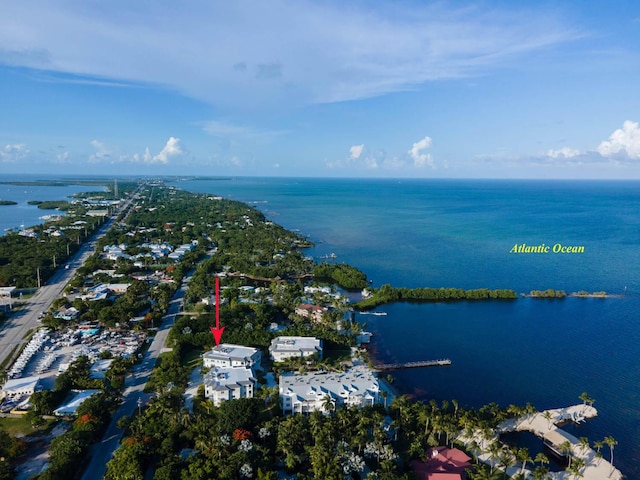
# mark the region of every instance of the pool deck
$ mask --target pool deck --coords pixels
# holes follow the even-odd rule
[[[577,419],[585,420],[597,416],[597,411],[593,406],[580,404],[567,407],[537,412],[502,422],[496,430],[494,438],[490,440],[485,440],[478,434],[471,438],[460,436],[459,440],[466,444],[474,440],[479,444],[482,450],[486,451],[490,443],[497,441],[499,434],[515,431],[528,431],[538,436],[541,440],[545,438],[551,443],[557,445],[566,441],[570,443],[573,457],[582,459],[586,465],[581,471],[583,480],[619,480],[623,478],[622,473],[604,458],[598,458],[595,451],[591,448],[584,448],[576,437],[557,427],[558,424]],[[549,477],[554,480],[569,480],[573,478],[572,474],[567,470],[559,472],[550,472]],[[492,460],[489,454],[476,452],[479,460],[491,466]],[[520,467],[509,467],[506,473],[511,477],[522,471]],[[526,479],[534,479],[531,470],[525,469]],[[493,458],[494,468],[497,462]]]

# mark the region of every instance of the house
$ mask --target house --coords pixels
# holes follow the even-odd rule
[[[58,416],[75,415],[78,407],[86,400],[92,396],[102,392],[98,389],[92,389],[88,390],[72,390],[70,396],[67,397],[61,406],[54,410],[54,415]]]
[[[414,473],[419,480],[462,480],[466,478],[465,469],[471,468],[471,458],[457,448],[449,448],[442,446],[430,449],[427,453],[427,458],[423,461],[414,460],[411,464]]]
[[[54,317],[68,321],[72,320],[78,317],[79,313],[79,311],[74,307],[71,307],[67,308],[63,308],[55,312]]]
[[[282,373],[279,380],[279,392],[282,410],[284,414],[307,413],[317,410],[326,412],[328,408],[338,408],[344,405],[360,407],[380,403],[381,399],[379,383],[370,370],[362,367],[357,367],[341,373],[317,372],[303,375],[294,373]],[[331,402],[332,407],[328,407],[327,402]]]
[[[322,341],[314,337],[286,336],[281,336],[272,340],[269,349],[270,357],[276,362],[280,362],[284,361],[288,358],[297,357],[307,357],[315,355],[320,359],[322,358]]]
[[[89,373],[89,377],[92,379],[104,379],[106,373],[110,367],[114,359],[102,359],[98,360],[91,365]]]
[[[2,398],[7,398],[12,399],[33,394],[38,386],[40,378],[36,376],[19,378],[8,380],[2,388],[1,392]]]
[[[203,354],[203,366],[207,368],[224,367],[237,367],[260,368],[261,352],[255,348],[231,344],[220,344],[220,345]]]
[[[304,318],[308,318],[316,322],[320,322],[324,313],[328,311],[328,308],[310,304],[302,304],[296,307],[294,313]]]
[[[219,406],[223,401],[242,398],[253,398],[255,389],[257,384],[257,380],[253,375],[251,368],[243,367],[216,367],[205,374],[204,379],[205,397],[211,400],[215,406]]]

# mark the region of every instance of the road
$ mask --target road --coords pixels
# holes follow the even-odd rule
[[[175,317],[180,310],[190,276],[185,276],[181,285],[174,295],[168,310],[148,350],[140,363],[135,365],[133,372],[126,377],[122,403],[114,414],[101,442],[94,444],[91,450],[91,459],[81,480],[95,480],[102,479],[106,472],[106,465],[119,445],[124,432],[116,426],[118,420],[124,416],[131,416],[139,405],[147,402],[150,395],[143,392],[144,387],[150,376],[159,355],[166,347],[167,336],[175,321]]]
[[[132,203],[135,194],[140,192],[141,186],[118,208],[116,213],[104,223],[93,237],[84,243],[68,263],[69,269],[60,267],[48,281],[47,284],[43,285],[34,296],[27,300],[22,310],[13,313],[2,325],[0,329],[0,365],[11,354],[15,346],[19,346],[26,343],[25,337],[30,330],[34,330],[40,326],[39,319],[41,312],[48,310],[54,300],[60,297],[65,287],[75,274],[77,269],[94,253],[97,240],[103,236],[114,225],[115,219],[120,213],[128,210]],[[17,348],[14,353],[19,352],[21,348]]]

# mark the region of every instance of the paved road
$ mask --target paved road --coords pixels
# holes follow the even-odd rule
[[[119,445],[124,432],[115,425],[122,416],[131,416],[138,407],[138,401],[146,403],[151,395],[143,393],[144,387],[155,365],[157,358],[166,346],[167,336],[174,323],[176,315],[180,310],[186,290],[186,285],[191,277],[185,277],[181,286],[177,291],[172,300],[166,315],[141,363],[135,366],[132,373],[125,378],[125,389],[123,393],[124,400],[112,417],[110,424],[105,433],[101,442],[95,444],[91,450],[91,460],[81,480],[98,480],[103,478],[106,472],[106,465]]]
[[[24,338],[29,330],[37,329],[40,325],[39,320],[40,313],[49,309],[54,300],[60,297],[66,285],[73,277],[77,269],[94,253],[96,242],[101,237],[114,225],[115,219],[120,213],[126,211],[131,205],[134,195],[140,191],[142,185],[123,203],[112,217],[106,221],[94,236],[82,245],[71,260],[67,262],[69,269],[65,269],[61,266],[48,281],[47,284],[43,285],[34,296],[28,299],[23,309],[12,314],[0,327],[0,364],[11,354],[14,347],[26,343]]]

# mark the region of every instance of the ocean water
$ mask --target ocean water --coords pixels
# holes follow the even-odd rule
[[[0,205],[0,236],[5,235],[8,229],[20,229],[22,225],[28,227],[44,223],[40,217],[47,215],[64,215],[64,212],[40,209],[35,205],[29,205],[28,201],[45,201],[70,200],[70,196],[77,193],[101,190],[101,187],[81,185],[50,186],[40,185],[15,185],[4,183],[0,185],[0,200],[10,200],[18,203],[15,205]],[[0,181],[6,182],[17,181],[44,180],[42,177],[30,176],[0,175]],[[52,178],[44,178],[45,181]]]
[[[381,361],[403,361],[451,358],[452,366],[399,371],[393,374],[398,388],[420,399],[457,399],[462,406],[479,407],[494,400],[502,405],[532,403],[541,410],[579,403],[579,395],[586,390],[594,400],[600,416],[572,429],[575,435],[589,437],[592,442],[611,435],[620,443],[615,447],[615,463],[628,478],[640,478],[640,260],[640,212],[640,182],[499,181],[479,180],[395,180],[239,178],[189,181],[177,184],[187,191],[211,193],[254,204],[271,219],[292,230],[297,229],[317,243],[308,253],[317,257],[331,253],[366,272],[374,284],[413,287],[510,288],[518,292],[550,288],[572,291],[603,291],[618,295],[607,299],[585,298],[546,300],[523,298],[508,302],[471,302],[418,305],[403,302],[382,307],[387,316],[358,316],[375,335],[372,347]],[[584,246],[584,254],[509,254],[515,244],[540,245]]]

